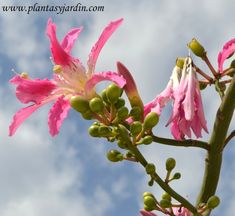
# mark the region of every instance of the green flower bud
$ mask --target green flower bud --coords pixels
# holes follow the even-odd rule
[[[124,126],[120,124],[119,123],[118,130],[118,135],[120,140],[125,142],[126,143],[131,142],[130,139],[128,131],[125,126]]]
[[[144,126],[143,124],[145,130],[147,130],[151,129],[158,124],[159,118],[159,116],[154,112],[150,112],[150,114],[149,112],[145,118],[144,122]]]
[[[123,140],[119,140],[118,139],[117,144],[119,147],[119,148],[124,149],[126,149],[126,145],[125,142],[121,141]]]
[[[154,210],[154,209],[148,206],[144,205],[144,210],[146,211],[150,211]]]
[[[105,103],[109,103],[107,96],[106,92],[107,94],[107,89],[105,89],[101,92],[101,96],[103,100]]]
[[[138,121],[136,121],[132,123],[130,127],[130,131],[133,136],[137,136],[142,130],[142,123]]]
[[[166,170],[169,171],[173,170],[175,168],[176,164],[176,162],[174,158],[168,158],[166,161]]]
[[[196,56],[203,58],[206,54],[206,52],[203,46],[194,38],[193,38],[189,44],[188,45],[188,46]]]
[[[171,196],[166,192],[165,191],[162,195],[162,199],[166,200],[171,201]]]
[[[231,68],[235,68],[235,59],[231,62],[230,66]]]
[[[176,66],[180,68],[181,69],[183,69],[184,64],[184,60],[186,59],[182,58],[177,58],[176,61]]]
[[[70,100],[70,104],[72,108],[79,112],[83,113],[90,109],[89,107],[89,103],[88,100],[87,100],[84,98],[80,96],[72,96]]]
[[[95,125],[93,125],[89,127],[88,131],[90,135],[90,136],[95,137],[99,137],[99,126]]]
[[[90,111],[92,110],[88,110],[83,113],[81,113],[82,117],[87,120],[90,120],[94,118],[94,116],[92,112]]]
[[[178,172],[174,174],[173,179],[177,179],[176,180],[181,178],[181,174]]]
[[[220,200],[218,196],[212,196],[208,199],[207,204],[207,205],[209,209],[213,209],[217,207],[220,203]]]
[[[145,196],[144,199],[144,205],[145,205],[153,209],[156,207],[156,203],[155,199],[151,196]]]
[[[151,144],[153,140],[152,136],[148,135],[144,137],[141,141],[141,143],[145,144],[146,145]]]
[[[112,162],[118,162],[122,160],[123,160],[123,156],[119,151],[115,150],[111,150],[107,153],[106,157],[107,155],[108,160],[110,160]]]
[[[154,197],[152,193],[148,192],[144,192],[143,194],[143,198],[147,196],[149,196]]]
[[[140,120],[141,118],[142,111],[140,107],[136,106],[132,107],[132,109],[130,110],[130,114],[129,115],[136,121]]]
[[[108,137],[113,135],[112,132],[112,130],[107,126],[103,126],[105,125],[99,127],[99,136],[104,137]]]
[[[207,86],[208,84],[203,82],[199,82],[199,86],[200,90],[204,90]]]
[[[150,163],[145,166],[146,173],[152,175],[150,174],[154,174],[156,169],[154,164]]]
[[[127,107],[122,107],[118,109],[117,114],[117,118],[120,120],[125,120],[128,116],[129,111]]]
[[[124,106],[125,104],[125,100],[122,98],[118,98],[117,102],[115,104],[115,108],[118,109]]]
[[[112,84],[108,86],[106,90],[106,95],[108,100],[112,103],[116,103],[118,100],[122,92],[122,90],[116,85],[114,84]]]
[[[136,156],[135,155],[129,151],[126,153],[126,157],[129,158]]]
[[[91,99],[89,103],[89,104],[91,111],[95,112],[96,113],[102,113],[104,109],[104,105],[102,99],[98,97],[94,97],[96,98]]]
[[[172,205],[170,201],[166,199],[162,199],[159,203],[162,208],[170,208]]]

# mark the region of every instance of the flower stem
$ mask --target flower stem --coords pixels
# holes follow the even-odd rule
[[[154,142],[166,145],[174,146],[179,147],[195,147],[202,148],[208,150],[210,149],[210,147],[207,142],[196,140],[189,139],[187,140],[177,140],[165,138],[160,137],[152,135],[153,140]]]
[[[219,76],[217,75],[221,75],[220,74],[216,72],[216,71],[209,60],[206,54],[202,59],[203,59],[211,71],[215,78],[216,78]]]
[[[155,172],[152,176],[152,177],[157,184],[164,190],[169,194],[176,200],[179,202],[190,211],[195,214],[197,213],[197,209],[188,201],[176,192],[166,183],[161,179],[159,175]],[[149,163],[147,161],[142,154],[135,145],[134,145],[130,143],[128,146],[131,152],[135,154],[135,156],[139,162],[140,162],[143,167],[147,167],[145,166]]]
[[[235,94],[235,74],[231,83],[228,88],[219,108],[217,112],[216,117],[214,124],[214,128],[211,136],[209,142],[210,147],[210,151],[208,151],[206,160],[203,183],[202,182],[201,191],[198,197],[197,204],[198,205],[201,203],[206,203],[211,196],[215,194],[217,187],[219,179],[222,161],[222,154],[227,134],[228,129],[234,112],[235,104],[234,96]],[[211,215],[208,211],[207,216]]]
[[[208,75],[199,68],[198,67],[194,65],[194,67],[197,73],[198,73],[202,76],[207,80],[208,80],[211,85],[213,82],[213,78]]]

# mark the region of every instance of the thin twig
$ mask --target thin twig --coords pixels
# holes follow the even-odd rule
[[[235,138],[235,131],[234,129],[226,139],[224,143],[224,149],[226,146],[230,141],[234,136]]]

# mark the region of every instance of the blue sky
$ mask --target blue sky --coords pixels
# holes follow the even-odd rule
[[[110,21],[123,17],[124,22],[107,43],[102,51],[97,63],[97,71],[114,70],[116,61],[121,61],[129,68],[134,76],[144,102],[151,100],[164,88],[167,83],[177,56],[186,56],[188,52],[186,44],[194,37],[198,38],[208,51],[209,56],[215,66],[218,52],[226,41],[235,37],[234,13],[235,7],[232,0],[224,1],[220,0],[196,1],[189,0],[175,1],[137,0],[139,1],[124,0],[114,1],[105,0],[101,1],[85,1],[80,3],[84,5],[102,5],[106,8],[104,12],[72,12],[59,15],[50,12],[14,13],[5,13],[0,9],[0,96],[1,100],[0,105],[0,215],[5,216],[73,216],[77,215],[90,216],[97,216],[138,215],[138,211],[142,206],[142,192],[151,190],[159,196],[162,192],[158,186],[151,188],[147,187],[147,181],[142,168],[134,164],[126,162],[115,164],[110,163],[105,156],[107,150],[114,147],[103,140],[91,139],[87,134],[87,129],[91,122],[86,122],[76,113],[72,110],[62,126],[60,134],[55,138],[51,138],[48,132],[47,121],[48,111],[51,105],[47,105],[33,114],[19,129],[13,137],[8,138],[8,127],[15,112],[22,106],[14,96],[14,87],[9,85],[8,81],[14,74],[11,70],[18,72],[27,71],[32,78],[51,77],[52,65],[50,61],[49,41],[45,33],[46,23],[50,16],[57,25],[58,38],[62,38],[65,33],[73,27],[85,26],[73,50],[73,55],[78,57],[85,63],[91,47],[95,43],[103,29]],[[182,174],[182,180],[173,184],[175,189],[194,202],[200,187],[203,170],[205,152],[197,149],[172,148],[155,144],[151,146],[141,148],[149,161],[156,162],[160,174],[164,176],[164,163],[167,157],[175,157],[177,161],[177,168]],[[234,140],[225,151],[221,178],[218,189],[218,193],[223,201],[221,205],[212,215],[233,215],[235,198],[235,177],[233,160],[235,152]],[[206,91],[202,92],[203,100],[209,131],[211,131],[216,110],[220,100],[211,87]],[[157,135],[170,136],[169,129],[164,127],[170,113],[170,105],[163,113],[160,123],[155,130]],[[0,5],[32,5],[37,1],[10,1],[2,0]],[[60,4],[75,5],[79,2],[71,1],[50,1],[42,0],[39,4]],[[195,57],[194,62],[206,70],[208,69]],[[230,131],[235,127],[234,118]],[[207,140],[208,136],[204,134],[203,140]]]

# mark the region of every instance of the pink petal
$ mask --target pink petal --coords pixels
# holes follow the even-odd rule
[[[49,38],[51,43],[50,45],[53,58],[55,64],[62,65],[68,65],[71,63],[72,59],[69,54],[65,51],[59,43],[57,39],[56,32],[56,26],[52,21],[51,19],[48,20],[47,29],[47,34]],[[64,41],[64,45],[65,47],[65,43]]]
[[[68,112],[70,108],[70,104],[69,101],[64,99],[64,96],[60,96],[62,97],[59,97],[52,107],[49,112],[48,124],[49,126],[51,136],[54,136],[58,134],[59,132],[59,130],[64,120],[67,116]]]
[[[107,71],[109,72],[104,72],[93,74],[91,78],[86,82],[85,90],[87,94],[93,90],[96,84],[100,82],[105,80],[114,82],[117,85],[121,88],[126,84],[126,80],[120,75],[114,72]]]
[[[10,81],[10,83],[18,85],[16,89],[16,97],[23,103],[28,103],[30,102],[39,103],[43,100],[49,96],[56,87],[56,85],[51,81],[47,79],[42,80],[38,79],[32,80],[23,78],[18,75],[15,75]]]
[[[179,121],[176,120],[172,121],[171,125],[171,129],[170,129],[173,136],[176,140],[182,140],[182,135],[179,128],[178,122]]]
[[[43,103],[41,104],[35,104],[21,109],[14,115],[13,120],[10,126],[9,127],[9,136],[10,136],[14,135],[19,126],[36,110],[41,106],[43,105]]]
[[[144,216],[157,216],[157,215],[151,212],[143,210],[140,210],[141,215]]]
[[[61,43],[61,46],[64,51],[69,54],[71,50],[72,49],[75,42],[82,30],[82,26],[81,28],[75,28],[71,30],[71,31],[67,33],[65,37],[63,39]]]
[[[142,100],[140,96],[136,85],[133,77],[129,71],[122,63],[118,62],[117,61],[117,65],[118,73],[123,76],[126,81],[126,86],[125,84],[124,90],[127,96],[132,107],[136,106],[140,108],[143,114],[143,109],[144,109]]]
[[[101,35],[95,45],[93,46],[89,55],[88,64],[88,66],[91,72],[93,71],[98,57],[101,50],[106,42],[117,28],[119,27],[123,20],[124,19],[120,19],[110,23],[103,31]]]
[[[235,38],[231,40],[224,44],[223,49],[220,53],[219,51],[218,58],[218,66],[220,74],[222,71],[223,73],[223,64],[226,59],[232,55],[235,51]]]
[[[173,212],[175,215],[176,216],[193,216],[193,214],[187,209],[183,207],[179,208],[175,207],[173,207]]]

